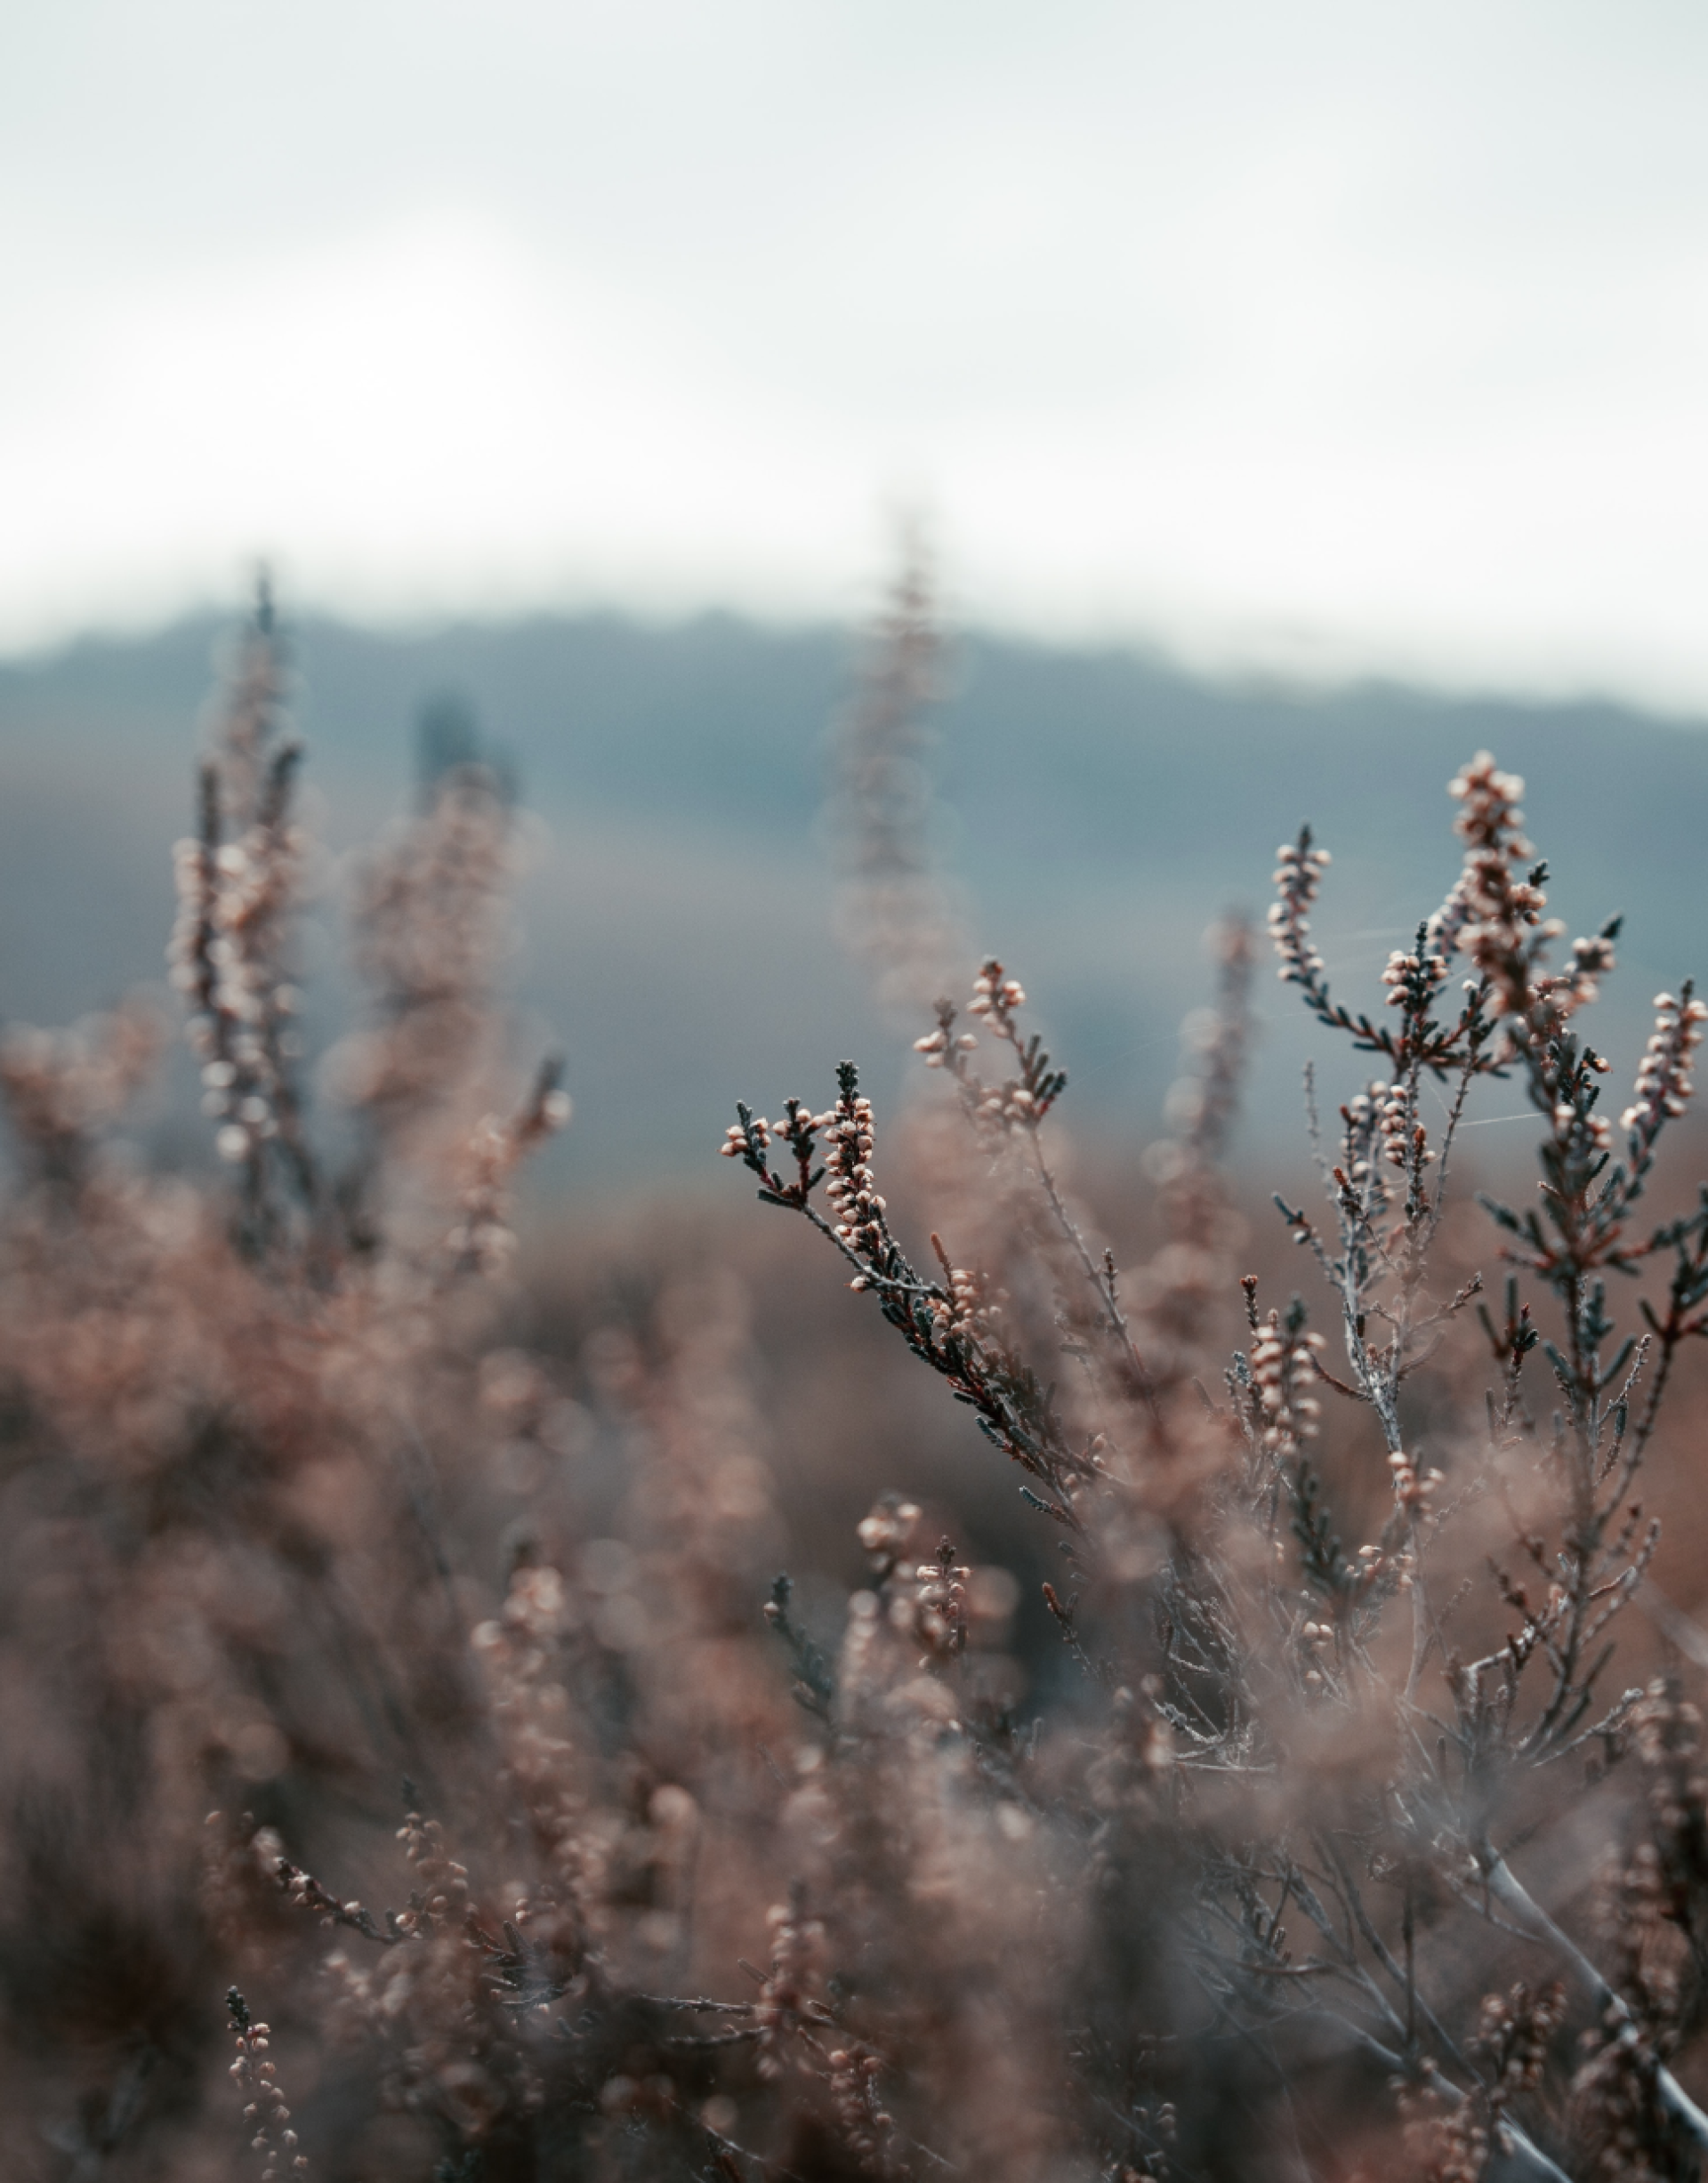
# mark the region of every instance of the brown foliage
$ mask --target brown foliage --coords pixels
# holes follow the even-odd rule
[[[846,1063],[827,1104],[740,1114],[724,1148],[826,1256],[920,1381],[971,1414],[950,1469],[882,1374],[868,1326],[821,1332],[760,1367],[766,1324],[809,1325],[799,1261],[753,1295],[721,1230],[677,1223],[573,1282],[515,1279],[506,1206],[522,1158],[567,1113],[553,1067],[504,1087],[498,994],[512,813],[495,777],[459,766],[359,873],[351,910],[367,1011],[321,1075],[349,1112],[342,1167],[310,1128],[290,950],[310,847],[294,821],[279,635],[263,596],[203,769],[200,834],[182,846],[174,970],[229,1188],[139,1172],[108,1140],[157,1042],[135,1010],[66,1034],[7,1033],[0,1077],[19,1156],[0,1262],[1,2092],[18,2176],[473,2178],[986,2178],[1695,2176],[1708,2133],[1694,2096],[1708,2010],[1708,1796],[1684,1668],[1636,1630],[1623,1684],[1612,1647],[1649,1598],[1658,1527],[1638,1490],[1661,1450],[1660,1401],[1708,1317],[1708,1210],[1639,1224],[1707,1011],[1670,995],[1619,1124],[1599,1111],[1606,1061],[1580,1032],[1616,933],[1575,942],[1561,971],[1512,780],[1480,757],[1458,779],[1462,874],[1388,969],[1379,1019],[1332,995],[1309,927],[1327,862],[1307,834],[1282,851],[1273,926],[1284,979],[1374,1070],[1314,1132],[1326,1211],[1281,1210],[1327,1310],[1277,1301],[1224,1160],[1251,1040],[1252,935],[1229,922],[1163,1142],[1146,1155],[1148,1242],[1127,1276],[1069,1188],[1055,1110],[1066,1086],[997,960],[916,1041],[939,1101],[882,1122]],[[877,976],[941,960],[947,913],[906,952],[890,927],[941,912],[914,777],[929,601],[909,575],[843,750],[842,815]],[[1491,1079],[1535,1111],[1542,1191],[1479,1230],[1447,1188],[1467,1102]],[[851,1591],[776,1575],[812,1531],[815,1454],[882,1436]],[[1032,1533],[982,1555],[996,1478],[1018,1482]],[[1512,1277],[1495,1311],[1475,1269],[1492,1237]],[[1620,1335],[1611,1297],[1623,1283],[1645,1332]]]

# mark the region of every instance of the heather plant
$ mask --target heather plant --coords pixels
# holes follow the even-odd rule
[[[1028,1230],[1053,1288],[1055,1337],[1044,1357],[1015,1338],[1004,1292],[932,1231],[923,1268],[905,1244],[878,1173],[876,1117],[847,1062],[824,1111],[791,1099],[775,1123],[742,1106],[723,1148],[757,1178],[761,1200],[815,1227],[898,1334],[1023,1475],[1019,1492],[1056,1534],[1063,1575],[1042,1590],[1085,1684],[1072,1734],[1006,1746],[1003,1728],[958,1705],[955,1728],[1078,1840],[1076,1897],[1093,1931],[1075,1978],[1087,2026],[1058,2030],[1058,2087],[1075,2083],[1082,2156],[1106,2172],[1229,2171],[1255,2158],[1252,2125],[1286,2131],[1299,2171],[1374,2123],[1380,2087],[1395,2093],[1414,2159],[1430,2173],[1696,2174],[1708,2124],[1671,2065],[1701,2022],[1696,1718],[1672,1675],[1617,1686],[1614,1627],[1641,1589],[1660,1535],[1635,1491],[1680,1345],[1704,1328],[1704,1210],[1637,1227],[1666,1124],[1684,1110],[1705,1009],[1688,987],[1663,995],[1633,1095],[1616,1124],[1599,1108],[1608,1064],[1576,1025],[1613,963],[1616,922],[1549,966],[1559,936],[1517,806],[1522,785],[1480,754],[1452,785],[1465,858],[1458,882],[1382,973],[1389,1009],[1375,1020],[1332,995],[1309,922],[1329,858],[1306,832],[1281,850],[1271,926],[1281,971],[1319,1021],[1382,1069],[1341,1103],[1332,1137],[1309,1107],[1328,1216],[1277,1203],[1320,1280],[1342,1357],[1332,1365],[1303,1299],[1263,1308],[1255,1277],[1243,1280],[1247,1340],[1215,1373],[1208,1293],[1225,1254],[1225,1203],[1212,1178],[1244,1042],[1243,935],[1223,937],[1224,987],[1174,1142],[1157,1157],[1170,1236],[1133,1302],[1056,1184],[1046,1128],[1066,1079],[1023,1023],[1024,992],[1000,962],[986,963],[964,1015],[945,1002],[918,1049],[949,1076],[982,1155],[1033,1207]],[[1519,1083],[1539,1117],[1541,1186],[1532,1211],[1484,1199],[1511,1275],[1497,1319],[1475,1274],[1444,1285],[1437,1269],[1452,1156],[1470,1093],[1484,1077]],[[1555,1869],[1542,1777],[1557,1768],[1595,1784],[1598,1821],[1623,1849],[1603,1896],[1610,1954],[1573,1940],[1519,1873]],[[1350,1546],[1315,1450],[1328,1401],[1362,1418],[1360,1459],[1386,1471],[1385,1506]],[[1407,1418],[1407,1381],[1429,1359],[1474,1398],[1424,1446]],[[1655,1268],[1663,1285],[1622,1335],[1608,1282]],[[813,1706],[834,1726],[850,1703],[829,1674],[805,1676]],[[1672,1786],[1620,1798],[1618,1775],[1660,1769]],[[1528,1974],[1501,1991],[1488,1973],[1510,1957]],[[952,1554],[917,1576],[940,1593]],[[1165,2106],[1172,2146],[1149,2141]]]
[[[12,1908],[0,1945],[10,2033],[2,2063],[25,2142],[77,2139],[79,2159],[139,2158],[151,2131],[165,2149],[199,2111],[219,1923],[201,1901],[202,1825],[210,1803],[291,1803],[317,1828],[407,1775],[437,1782],[484,1720],[453,1579],[456,1475],[444,1445],[479,1407],[463,1317],[471,1277],[503,1255],[506,1196],[515,1163],[564,1116],[550,1067],[508,1119],[476,1105],[466,1020],[494,1018],[489,959],[472,938],[461,972],[458,1035],[416,1037],[416,1051],[455,1124],[430,1148],[388,1146],[381,1183],[359,1193],[333,1187],[310,1128],[294,949],[294,915],[314,854],[291,809],[299,753],[286,725],[286,663],[273,604],[263,585],[212,722],[198,795],[199,833],[177,850],[181,911],[170,953],[217,1151],[236,1188],[213,1190],[121,1158],[109,1136],[160,1052],[162,1025],[142,1003],[62,1033],[8,1028],[0,1081],[18,1156],[1,1265],[7,1521],[5,1858]],[[378,1238],[370,1205],[405,1188],[424,1213],[395,1245]],[[379,978],[375,1013],[396,1015]]]
[[[889,1017],[908,1023],[955,979],[970,950],[959,910],[934,853],[931,709],[941,695],[947,646],[938,614],[934,563],[922,523],[914,517],[901,527],[898,569],[880,616],[863,648],[854,695],[833,725],[827,818],[840,878],[839,938],[870,978],[877,1001]]]
[[[768,1417],[767,1317],[716,1221],[628,1248],[554,1334],[521,1290],[509,1204],[525,1158],[568,1115],[554,1058],[512,1075],[501,992],[517,841],[513,786],[461,736],[348,890],[356,1014],[318,1066],[304,1050],[296,913],[322,866],[298,816],[285,636],[263,590],[212,718],[172,955],[222,1180],[150,1173],[111,1140],[164,1035],[141,1003],[64,1032],[7,1031],[0,1081],[17,1152],[0,1265],[3,1803],[0,2083],[20,2176],[417,2179],[1014,2179],[1695,2177],[1708,2136],[1696,2097],[1708,2017],[1708,1775],[1681,1650],[1702,1635],[1654,1586],[1672,1398],[1708,1317],[1708,1210],[1662,1196],[1660,1141],[1687,1107],[1704,1006],[1665,994],[1630,1100],[1602,1112],[1608,1063],[1583,1032],[1617,928],[1560,948],[1511,779],[1480,756],[1455,781],[1462,873],[1363,1010],[1332,988],[1310,929],[1329,860],[1307,831],[1281,850],[1270,928],[1283,979],[1352,1059],[1338,1102],[1306,1090],[1321,1204],[1278,1201],[1267,1248],[1228,1159],[1254,1034],[1252,928],[1223,920],[1163,1139],[1146,1152],[1147,1241],[1123,1269],[1114,1215],[1074,1183],[1060,1120],[1068,1085],[1010,966],[989,957],[951,1003],[962,927],[931,859],[923,713],[942,645],[922,556],[906,565],[833,746],[847,937],[889,1010],[914,1009],[918,1076],[899,1115],[881,1116],[847,1062],[823,1101],[738,1112],[724,1150],[844,1277],[905,1365],[968,1413],[963,1497],[920,1490],[905,1435],[874,1448],[844,1584],[830,1585],[786,1517],[797,1449]],[[1486,1085],[1535,1116],[1541,1186],[1529,1204],[1460,1190],[1464,1124]],[[996,1463],[1035,1532],[1027,1589],[979,1543]],[[878,1416],[831,1347],[804,1360],[859,1424]],[[1290,1257],[1309,1294],[1253,1270]]]

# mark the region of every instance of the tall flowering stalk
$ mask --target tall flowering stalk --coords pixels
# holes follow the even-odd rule
[[[880,1004],[905,1021],[950,986],[967,951],[961,921],[933,854],[930,715],[941,693],[943,652],[933,564],[921,524],[904,525],[896,576],[866,642],[856,693],[832,726],[831,789],[826,814],[842,887],[837,922],[844,943],[870,975]]]
[[[200,1066],[205,1111],[217,1121],[217,1150],[241,1177],[241,1232],[249,1249],[262,1253],[288,1236],[294,1222],[313,1221],[320,1201],[320,1177],[307,1137],[297,1071],[302,1048],[296,1021],[302,998],[290,965],[291,938],[308,842],[291,812],[301,751],[285,726],[286,665],[273,598],[263,576],[201,769],[198,833],[173,850],[180,911],[168,951],[173,981],[189,1004],[188,1039]]]

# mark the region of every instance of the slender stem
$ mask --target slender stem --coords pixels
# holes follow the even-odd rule
[[[1489,1891],[1527,1930],[1530,1937],[1551,1945],[1569,1964],[1603,2015],[1623,2026],[1634,2022],[1629,2007],[1592,1962],[1534,1900],[1503,1858],[1486,1844],[1478,1859]],[[1708,2149],[1708,2118],[1664,2066],[1656,2059],[1655,2081],[1664,2103],[1700,2148]]]

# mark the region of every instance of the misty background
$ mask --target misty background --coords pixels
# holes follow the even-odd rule
[[[826,734],[884,578],[890,509],[922,508],[939,548],[955,665],[938,723],[939,844],[979,943],[1019,969],[1073,1080],[1068,1115],[1124,1143],[1156,1134],[1181,1015],[1203,995],[1202,928],[1230,904],[1262,911],[1276,842],[1309,814],[1337,856],[1320,937],[1348,997],[1374,1004],[1380,963],[1453,878],[1445,780],[1481,744],[1529,777],[1532,826],[1573,930],[1629,917],[1605,1038],[1635,1041],[1651,993],[1708,958],[1697,868],[1708,706],[1708,15],[1681,0],[1449,0],[1421,15],[1342,0],[1071,0],[1045,11],[1011,0],[69,0],[0,18],[0,1015],[56,1023],[161,975],[170,842],[187,828],[197,716],[256,557],[274,565],[292,626],[311,819],[328,855],[303,947],[318,1040],[338,1023],[337,861],[409,801],[423,706],[463,707],[516,772],[532,842],[515,971],[518,1059],[560,1045],[578,1116],[547,1172],[591,1190],[693,1171],[735,1099],[812,1092],[847,1051],[893,1097],[906,1052],[836,949],[821,818]],[[1293,1135],[1309,1029],[1269,982],[1251,1142]],[[204,1156],[183,1113],[146,1118],[161,1157]]]
[[[26,650],[93,626],[157,627],[189,606],[222,606],[261,554],[299,602],[363,621],[605,608],[675,616],[716,607],[795,622],[857,618],[882,569],[881,503],[896,495],[934,510],[960,622],[1073,641],[1145,643],[1204,667],[1557,694],[1589,689],[1688,711],[1708,702],[1703,600],[1708,571],[1708,16],[1687,0],[1451,0],[1415,12],[1341,0],[65,0],[0,11],[0,645]]]
[[[564,1052],[576,1118],[544,1172],[583,1194],[729,1179],[710,1159],[737,1096],[773,1113],[786,1094],[827,1100],[835,1060],[854,1054],[887,1104],[913,1059],[834,940],[835,887],[823,810],[829,722],[850,696],[859,648],[846,630],[771,630],[725,615],[663,627],[590,615],[387,635],[310,617],[292,632],[310,824],[326,847],[302,946],[311,1043],[325,1044],[342,1022],[338,860],[372,838],[415,794],[423,717],[463,723],[516,780],[528,850],[512,977],[519,1070],[550,1047]],[[1124,651],[1073,651],[969,632],[953,642],[935,733],[936,835],[945,872],[966,897],[972,941],[1017,969],[1072,1083],[1063,1118],[1129,1149],[1160,1133],[1182,1015],[1208,995],[1204,928],[1229,906],[1263,914],[1277,843],[1308,817],[1334,858],[1315,926],[1338,995],[1376,1012],[1386,955],[1443,897],[1459,867],[1446,780],[1482,745],[1527,777],[1531,837],[1553,866],[1551,901],[1575,933],[1625,914],[1620,958],[1593,1030],[1630,1076],[1655,990],[1708,963],[1708,906],[1699,880],[1708,756],[1701,728],[1602,705],[1455,700],[1372,683],[1327,696],[1203,680]],[[163,981],[173,840],[189,830],[199,717],[231,625],[197,618],[151,639],[87,640],[45,659],[0,667],[0,733],[9,791],[0,806],[0,1012],[51,1024]],[[1244,1140],[1267,1159],[1298,1154],[1302,1060],[1332,1046],[1271,974],[1266,949],[1256,996],[1264,1029]],[[207,1146],[183,1076],[178,1103],[148,1119],[164,1156],[205,1161]],[[1492,1130],[1524,1103],[1496,1083],[1472,1113]],[[1333,1053],[1335,1098],[1350,1089],[1346,1056]]]

